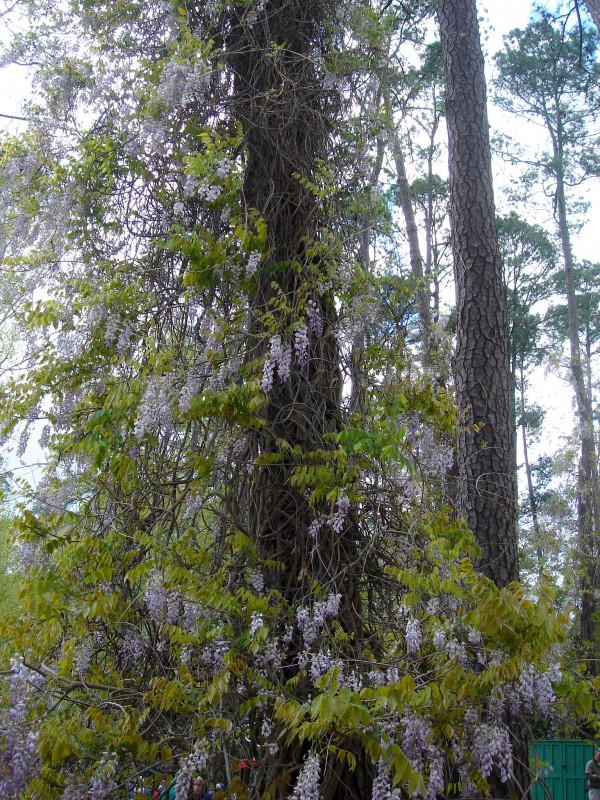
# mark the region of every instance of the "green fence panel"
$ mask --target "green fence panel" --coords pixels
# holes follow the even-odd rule
[[[585,778],[585,765],[593,757],[594,746],[588,742],[573,740],[538,740],[530,743],[530,766],[534,774],[539,776],[539,781],[534,784],[532,792],[532,800],[587,800],[587,782]]]

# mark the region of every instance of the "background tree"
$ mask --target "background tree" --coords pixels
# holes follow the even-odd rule
[[[600,275],[600,265],[585,261],[574,266],[574,277],[579,333],[586,387],[593,404],[595,388],[594,381],[597,371],[596,363],[600,338],[599,324],[600,318],[600,294],[598,290],[598,282]],[[566,304],[557,302],[555,301],[547,311],[546,320],[549,334],[556,348],[560,350],[560,343],[568,339],[569,331],[568,308]],[[558,297],[565,297],[564,281],[564,275],[560,274],[556,276],[555,286]],[[593,409],[595,418],[598,413]]]
[[[570,370],[575,394],[581,449],[579,471],[578,510],[582,560],[580,624],[583,654],[590,656],[592,665],[596,663],[596,651],[599,639],[597,631],[598,534],[600,519],[600,486],[598,480],[598,463],[593,423],[592,401],[586,383],[580,344],[569,209],[569,187],[580,184],[588,176],[598,174],[596,120],[599,100],[595,77],[599,73],[596,58],[597,37],[591,29],[573,29],[564,31],[547,12],[539,11],[537,18],[524,30],[515,30],[506,38],[505,49],[495,56],[498,69],[498,102],[509,111],[541,122],[547,131],[549,149],[541,160],[540,180],[549,181],[556,212],[557,232],[561,243],[566,297],[569,315]]]
[[[528,498],[527,502],[532,521],[534,542],[542,542],[542,533],[538,513],[528,446],[529,438],[534,431],[539,431],[543,418],[541,410],[527,409],[526,394],[529,372],[532,367],[539,366],[547,352],[543,340],[543,316],[533,310],[542,302],[548,299],[552,290],[552,278],[555,267],[556,249],[544,230],[538,226],[533,226],[521,219],[513,212],[506,217],[498,218],[497,223],[500,249],[507,295],[507,310],[511,397],[511,414],[513,431],[521,430],[521,439]],[[536,550],[538,558],[538,574],[545,568],[540,544]],[[513,437],[515,481],[517,476],[517,435]]]

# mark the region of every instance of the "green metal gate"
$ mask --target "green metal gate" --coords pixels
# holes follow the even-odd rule
[[[531,800],[587,800],[587,782],[585,778],[585,765],[594,755],[594,746],[588,742],[572,740],[538,740],[530,743],[530,766],[534,774],[539,776],[539,782],[534,783]]]

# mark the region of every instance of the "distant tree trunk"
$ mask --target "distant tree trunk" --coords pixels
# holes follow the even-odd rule
[[[438,0],[437,11],[445,58],[446,110],[449,138],[450,210],[453,249],[458,296],[457,341],[455,376],[460,425],[458,448],[459,474],[459,509],[469,524],[482,550],[481,569],[501,587],[518,578],[516,539],[516,507],[512,481],[509,373],[504,287],[495,223],[483,56],[481,51],[475,0]]]
[[[430,137],[427,160],[427,204],[425,212],[425,245],[426,249],[425,258],[425,275],[428,282],[431,282],[433,267],[433,228],[434,224],[433,215],[433,167],[434,137],[437,130],[437,124]],[[439,315],[439,293],[436,285],[436,291],[434,294],[434,300],[435,322]]]
[[[509,405],[510,425],[512,434],[511,461],[512,471],[513,491],[516,505],[515,512],[517,520],[519,515],[518,502],[518,469],[517,446],[517,414],[516,410],[517,370],[517,355],[515,347],[511,347],[511,343],[514,342],[514,334],[515,326],[514,319],[510,324],[507,318],[507,341],[509,353]],[[513,291],[516,299],[516,280],[513,286]],[[523,389],[522,383],[520,388]]]
[[[595,25],[600,33],[600,0],[584,0],[584,4],[586,7]]]
[[[415,285],[415,294],[422,338],[422,350],[423,366],[425,370],[429,369],[432,363],[431,312],[430,308],[431,298],[428,284],[425,279],[424,263],[420,247],[418,232],[406,170],[402,146],[398,132],[394,125],[389,100],[386,114],[388,125],[392,138],[392,151],[396,173],[396,180],[400,202],[404,218],[409,248],[411,270]]]
[[[562,247],[569,323],[570,367],[575,396],[580,434],[581,449],[578,478],[578,530],[580,558],[581,602],[579,629],[582,653],[589,661],[589,668],[594,674],[598,673],[597,659],[599,651],[598,642],[598,603],[597,596],[600,589],[599,558],[600,510],[600,485],[593,422],[593,410],[591,396],[587,390],[579,338],[579,324],[575,286],[573,257],[569,231],[563,166],[562,127],[558,125],[554,146],[556,168],[556,193],[559,233]]]
[[[543,551],[541,545],[541,529],[539,521],[539,514],[533,484],[529,455],[527,439],[527,427],[525,417],[525,396],[524,373],[522,363],[520,366],[520,413],[521,419],[520,424],[522,435],[522,441],[524,460],[524,464],[528,490],[528,494],[535,540],[535,547],[538,576],[541,577],[543,570]]]
[[[365,344],[365,334],[363,330],[359,330],[354,334],[350,358],[350,390],[349,407],[352,412],[358,414],[363,421],[366,405],[367,381],[364,366]],[[359,220],[360,230],[358,241],[359,245],[358,254],[358,259],[364,272],[368,274],[371,268],[371,229],[369,221],[365,218]],[[385,153],[385,141],[380,137],[377,142],[377,148],[376,155],[369,181],[369,185],[372,189],[377,187]],[[365,146],[359,154],[357,158],[368,158],[366,142]],[[380,98],[378,93],[377,98],[377,105],[379,105]]]

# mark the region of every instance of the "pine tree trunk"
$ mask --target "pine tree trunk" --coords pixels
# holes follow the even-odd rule
[[[557,202],[559,231],[563,255],[569,324],[570,368],[575,395],[581,446],[578,480],[578,529],[580,560],[581,607],[579,627],[582,655],[588,659],[590,669],[595,675],[598,671],[597,661],[600,654],[598,638],[598,594],[600,590],[600,577],[598,573],[600,524],[600,489],[591,397],[587,390],[579,339],[579,324],[575,289],[573,257],[568,224],[564,174],[562,164],[561,129],[559,124],[555,150]]]
[[[528,448],[525,418],[525,397],[523,368],[521,364],[520,371],[520,401],[522,444],[523,448],[524,462],[533,527],[535,539],[535,549],[536,555],[538,576],[541,577],[543,570],[543,552],[541,544],[541,529],[539,521],[539,514],[533,484]]]
[[[437,13],[445,63],[446,115],[449,139],[450,212],[452,242],[457,288],[457,345],[454,369],[459,422],[457,450],[459,510],[468,523],[481,549],[481,570],[501,588],[518,578],[516,530],[516,500],[514,494],[509,367],[504,285],[495,222],[483,55],[481,49],[475,0],[438,0]],[[513,738],[513,778],[505,785],[495,773],[488,779],[494,797],[524,796],[529,785],[526,738],[522,724],[508,713],[506,721]]]
[[[445,58],[446,110],[449,137],[450,205],[453,250],[458,296],[457,342],[455,376],[459,421],[458,453],[459,469],[459,509],[471,528],[482,550],[481,568],[500,588],[518,578],[516,539],[516,509],[512,477],[509,370],[504,288],[495,223],[483,56],[481,51],[475,0],[438,0],[437,11]]]
[[[422,338],[422,349],[423,366],[426,371],[431,367],[432,359],[432,353],[430,296],[429,287],[425,280],[424,265],[420,247],[418,232],[406,170],[403,151],[399,136],[394,124],[388,98],[386,98],[386,115],[388,127],[392,137],[392,151],[396,173],[396,181],[408,239],[411,270],[415,284],[415,294]]]
[[[595,25],[600,33],[600,0],[584,0],[584,3]]]

